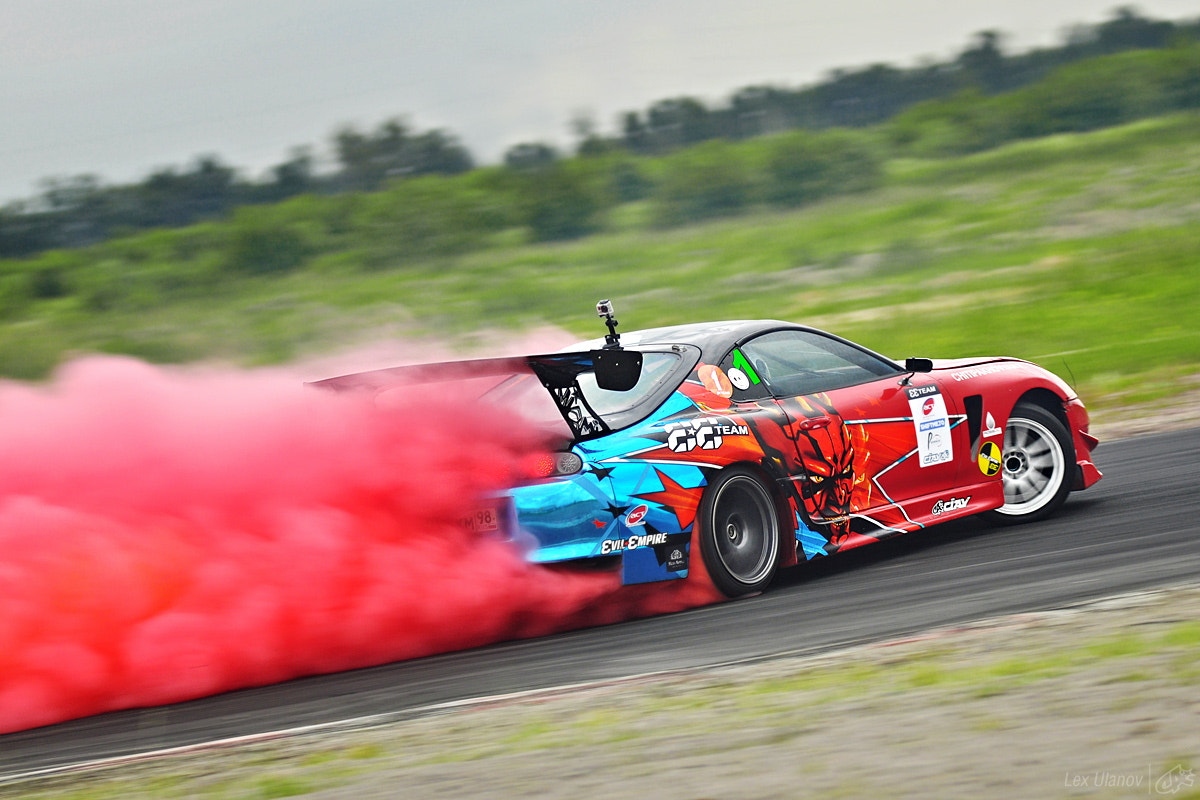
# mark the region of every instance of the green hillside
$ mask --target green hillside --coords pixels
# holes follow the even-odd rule
[[[520,328],[549,323],[588,336],[600,330],[590,307],[601,296],[615,299],[625,328],[716,318],[772,317],[813,323],[893,355],[957,356],[1002,353],[1030,358],[1073,378],[1086,396],[1133,390],[1135,398],[1170,394],[1174,378],[1200,369],[1200,118],[1192,112],[1104,130],[1020,142],[975,155],[940,160],[886,159],[876,188],[834,197],[792,210],[749,202],[741,215],[672,229],[657,226],[653,198],[618,203],[602,213],[602,232],[566,243],[533,243],[487,189],[488,171],[436,183],[404,182],[389,191],[407,194],[308,197],[241,212],[233,221],[142,234],[83,249],[0,263],[0,373],[19,378],[40,378],[74,353],[126,353],[164,363],[218,358],[248,365],[277,363],[388,336],[422,333],[451,338],[483,327]],[[456,234],[439,238],[438,218],[476,221],[476,238],[465,248]],[[738,146],[766,151],[771,139]]]

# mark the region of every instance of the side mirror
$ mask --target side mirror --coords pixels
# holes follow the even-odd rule
[[[612,391],[629,391],[637,384],[641,374],[643,361],[642,353],[638,351],[615,349],[591,351],[597,384],[600,389]]]
[[[904,366],[905,371],[913,373],[927,373],[932,371],[933,367],[932,360],[928,358],[918,358],[910,357],[906,359]]]

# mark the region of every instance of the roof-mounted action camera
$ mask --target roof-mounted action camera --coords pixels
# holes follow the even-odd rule
[[[618,323],[614,316],[615,312],[614,306],[611,300],[606,299],[600,301],[596,304],[596,308],[598,316],[605,319],[609,332],[605,338],[605,348],[608,349],[620,348],[619,336],[616,331]]]
[[[596,308],[598,316],[604,318],[609,331],[605,338],[605,347],[601,350],[592,351],[597,385],[601,389],[616,391],[629,391],[635,386],[640,378],[643,359],[640,351],[622,349],[616,330],[618,323],[614,315],[613,301],[605,299],[598,302]]]

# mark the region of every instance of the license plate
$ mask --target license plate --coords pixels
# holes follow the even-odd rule
[[[495,532],[499,527],[499,515],[497,509],[493,507],[484,507],[462,518],[462,525],[469,531],[473,533]]]

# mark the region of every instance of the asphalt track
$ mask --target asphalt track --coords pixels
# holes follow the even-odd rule
[[[958,521],[788,570],[761,596],[670,615],[242,691],[166,707],[112,713],[0,737],[0,778],[81,762],[373,715],[401,713],[433,704],[508,693],[791,654],[810,653],[994,615],[1056,607],[1091,598],[1141,588],[1200,580],[1200,428],[1102,444],[1096,456],[1106,478],[1090,490],[1073,495],[1063,511],[1049,522],[1011,528],[993,528],[975,520]]]

